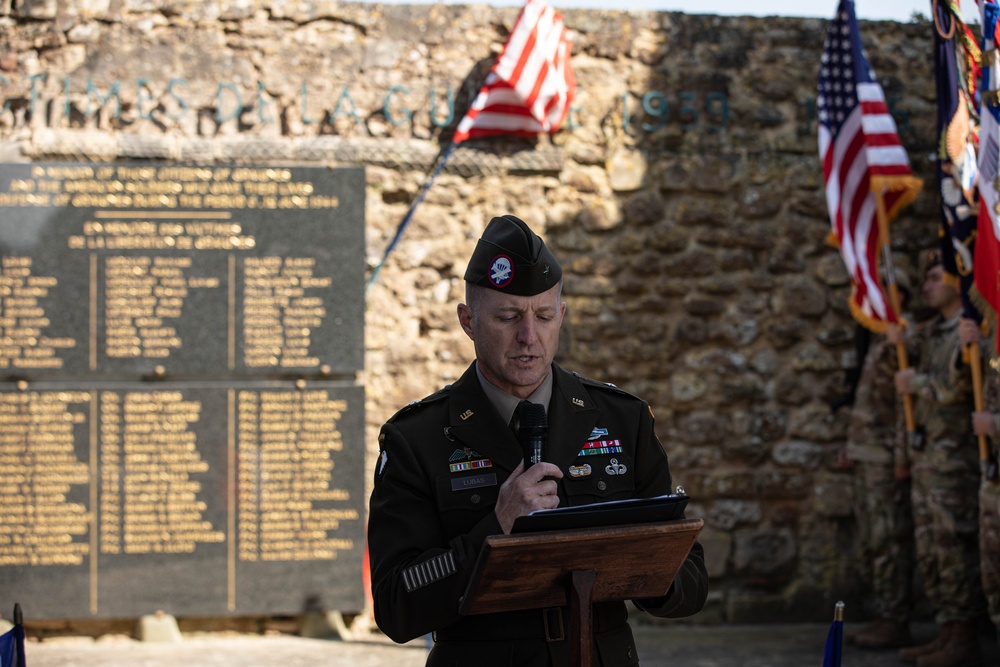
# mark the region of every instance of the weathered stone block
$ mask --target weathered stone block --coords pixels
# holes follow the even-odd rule
[[[705,564],[710,579],[718,579],[724,577],[728,572],[728,567],[733,540],[729,534],[715,529],[711,526],[705,526],[701,532],[698,538],[704,549],[705,555]],[[688,516],[702,516],[690,512]]]
[[[796,412],[789,425],[789,431],[790,435],[809,441],[820,443],[831,442],[844,438],[846,434],[846,420],[839,418],[832,413],[828,405],[824,404],[811,403]]]
[[[695,373],[678,372],[673,374],[670,379],[670,384],[674,400],[683,403],[691,402],[705,396],[709,389],[709,384],[701,374]]]
[[[729,417],[725,415],[720,415],[713,411],[696,411],[678,419],[677,438],[684,443],[692,445],[714,444],[718,445],[724,443],[731,435],[731,426]]]
[[[788,466],[794,466],[799,468],[812,469],[818,468],[823,459],[824,451],[821,446],[813,443],[795,440],[784,442],[775,446],[771,456],[777,465]]]
[[[789,529],[771,529],[766,527],[738,528],[733,531],[733,566],[735,571],[743,575],[756,577],[769,576],[772,580],[790,578],[792,574],[791,567],[797,555],[796,539]]]
[[[725,303],[721,300],[717,298],[711,298],[696,294],[689,294],[684,297],[683,304],[684,310],[691,315],[703,317],[708,317],[722,313],[726,307]]]
[[[792,368],[797,371],[802,372],[827,372],[837,370],[839,365],[831,353],[813,342],[809,342],[797,350],[792,361]]]
[[[712,525],[722,530],[729,532],[736,527],[760,523],[762,516],[761,504],[757,501],[720,499],[712,503],[706,517]]]
[[[789,276],[782,279],[782,287],[775,299],[774,305],[777,312],[792,315],[811,317],[822,315],[827,309],[827,298],[826,293],[822,286],[813,279],[802,276]]]
[[[665,253],[673,253],[685,250],[691,242],[691,235],[689,231],[676,227],[653,229],[648,236],[648,246]]]
[[[808,476],[797,472],[790,472],[764,469],[757,471],[754,477],[754,483],[760,498],[783,499],[798,499],[805,498],[811,488],[811,481]]]

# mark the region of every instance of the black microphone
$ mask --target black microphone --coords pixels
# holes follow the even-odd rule
[[[542,450],[547,437],[547,418],[544,405],[526,402],[526,404],[517,406],[520,423],[518,433],[518,440],[522,450],[526,468],[542,461]]]

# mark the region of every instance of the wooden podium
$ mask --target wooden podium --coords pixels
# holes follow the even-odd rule
[[[666,594],[703,526],[702,519],[684,519],[675,521],[628,525],[608,528],[578,529],[493,536],[487,538],[459,607],[460,614],[466,615],[512,611],[569,605],[571,665],[590,667],[592,651],[592,605],[596,602],[662,597]]]

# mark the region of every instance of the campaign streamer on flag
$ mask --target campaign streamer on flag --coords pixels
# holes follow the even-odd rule
[[[544,0],[528,0],[521,12],[503,50],[470,108],[457,127],[453,142],[458,144],[467,139],[503,135],[535,136],[541,132],[556,132],[568,114],[575,93],[576,83],[570,60],[571,46],[568,32],[559,13],[549,7]]]
[[[862,47],[853,0],[842,0],[828,30],[822,57],[817,99],[819,126],[819,153],[823,168],[827,201],[832,227],[831,233],[839,248],[852,282],[852,292],[849,305],[855,319],[870,330],[882,333],[887,324],[898,322],[898,315],[889,302],[879,274],[878,253],[889,246],[888,224],[904,206],[914,199],[922,184],[912,175],[906,150],[901,144],[882,89],[875,77]]]
[[[983,52],[992,54],[989,61],[983,63],[981,91],[979,169],[979,187],[980,201],[974,259],[974,283],[976,290],[994,312],[1000,312],[1000,222],[998,222],[997,206],[1000,201],[997,189],[998,165],[1000,153],[1000,101],[998,91],[1000,87],[1000,68],[997,61],[997,27],[1000,10],[996,4],[988,3],[983,6]],[[995,346],[1000,352],[1000,337]]]
[[[973,263],[979,205],[979,196],[976,188],[979,133],[979,111],[976,105],[980,73],[980,49],[971,30],[963,23],[959,2],[933,2],[934,20],[935,67],[938,106],[937,121],[938,145],[937,174],[942,206],[940,237],[941,258],[946,277],[960,290],[964,317],[980,322],[983,316],[969,298],[974,276]]]

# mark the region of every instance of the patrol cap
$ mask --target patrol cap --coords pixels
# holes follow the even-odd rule
[[[530,229],[525,222],[511,214],[492,218],[484,231],[471,257],[464,277],[467,282],[511,294],[522,296],[534,296],[550,289],[559,283],[562,273],[560,265],[539,236]]]

